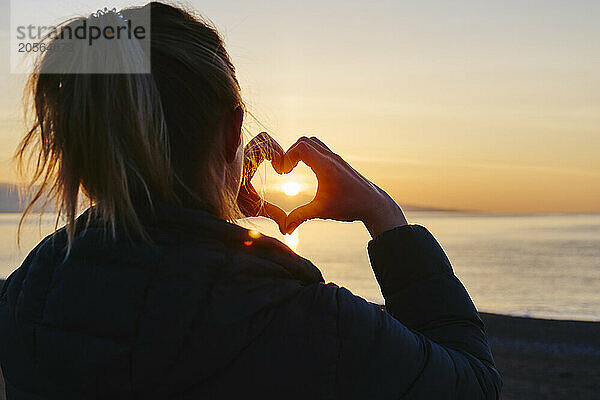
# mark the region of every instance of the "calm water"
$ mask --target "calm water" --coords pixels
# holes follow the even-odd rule
[[[463,282],[480,310],[484,311],[542,317],[593,320],[600,320],[600,215],[503,216],[459,213],[424,212],[408,212],[409,222],[423,224],[436,236],[446,251],[457,275]],[[263,219],[254,219],[244,224],[281,239],[297,252],[310,260],[321,269],[326,280],[335,282],[372,301],[383,301],[369,265],[366,246],[370,236],[360,223],[340,223],[325,221],[311,221],[301,226],[293,235],[284,238],[278,234],[274,223]],[[0,214],[0,276],[5,277],[18,266],[28,251],[43,235],[52,229],[53,221],[51,217],[43,217],[41,225],[33,217],[23,231],[22,252],[18,250],[15,237],[18,214]]]

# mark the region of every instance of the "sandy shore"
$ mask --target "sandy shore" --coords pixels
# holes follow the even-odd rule
[[[482,313],[495,360],[504,380],[503,399],[598,399],[600,395],[600,323],[571,321],[534,319]]]
[[[597,399],[600,395],[600,322],[586,322],[536,319],[482,313],[495,360],[504,380],[503,399]],[[4,400],[4,385],[0,378],[0,400]]]

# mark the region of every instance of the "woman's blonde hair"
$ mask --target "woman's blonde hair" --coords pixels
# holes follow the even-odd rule
[[[22,214],[21,223],[37,204],[55,200],[59,216],[65,217],[70,246],[76,232],[75,223],[79,205],[84,201],[94,206],[92,211],[114,235],[118,228],[131,237],[148,238],[136,209],[137,204],[151,205],[158,200],[188,206],[203,208],[220,217],[231,220],[242,216],[236,203],[237,190],[221,183],[225,161],[220,126],[223,119],[243,104],[235,70],[217,30],[204,20],[180,8],[155,2],[139,7],[120,11],[126,18],[151,9],[151,74],[113,74],[43,73],[44,65],[53,63],[52,57],[65,57],[65,53],[48,51],[29,78],[27,89],[32,100],[33,124],[20,143],[15,156],[22,174],[34,169],[29,183],[34,193]],[[66,26],[82,19],[70,20]],[[75,51],[74,57],[82,56]]]

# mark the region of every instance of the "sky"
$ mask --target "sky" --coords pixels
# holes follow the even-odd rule
[[[376,1],[242,1],[207,0],[182,2],[211,20],[222,34],[236,68],[247,107],[261,124],[248,118],[246,128],[255,134],[265,129],[286,148],[302,135],[319,137],[357,169],[402,203],[438,208],[510,213],[555,212],[600,212],[600,1]],[[0,58],[0,181],[13,182],[16,178],[10,158],[23,131],[21,93],[24,76],[10,73],[9,59]],[[52,9],[94,9],[110,5],[87,1],[46,1]],[[2,27],[0,31],[1,52],[8,55],[8,1],[1,0]],[[305,183],[306,191],[314,190],[307,182],[315,182],[308,168],[301,168],[294,179]],[[267,172],[266,185],[283,182]]]

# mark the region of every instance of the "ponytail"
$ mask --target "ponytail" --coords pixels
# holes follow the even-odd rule
[[[74,41],[74,51],[69,60],[61,60],[65,53],[48,51],[42,58],[28,81],[27,90],[33,100],[33,124],[17,148],[16,157],[21,174],[33,169],[30,182],[34,195],[24,211],[19,226],[35,204],[54,200],[60,217],[66,220],[69,248],[76,233],[75,221],[80,203],[96,206],[91,210],[115,237],[118,228],[131,237],[148,239],[136,210],[136,205],[142,202],[151,206],[156,199],[179,204],[193,203],[225,218],[237,218],[240,214],[233,194],[216,182],[215,166],[223,165],[217,146],[220,142],[220,122],[225,112],[243,106],[234,69],[217,32],[205,22],[178,8],[158,3],[152,3],[140,9],[123,10],[122,15],[131,17],[143,9],[152,10],[152,73],[78,73],[77,68],[138,68],[150,54],[135,40],[123,40],[112,46],[106,43],[95,48],[84,41]],[[109,15],[86,19],[96,26],[118,22],[118,15]],[[54,71],[57,65],[68,66],[67,72]],[[68,22],[63,28],[82,22],[82,18]]]

